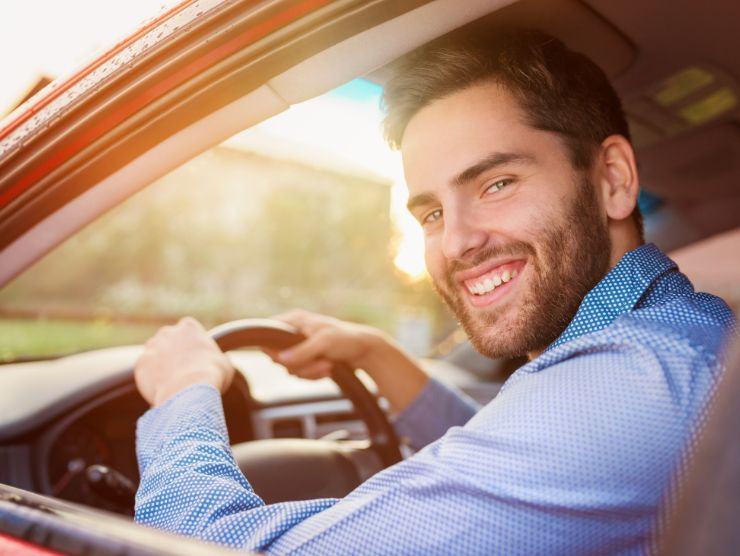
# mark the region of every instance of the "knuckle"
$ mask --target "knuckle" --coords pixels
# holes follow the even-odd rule
[[[332,345],[332,343],[336,340],[335,335],[333,330],[329,328],[322,328],[317,331],[313,337],[316,346],[321,349],[325,349]]]
[[[292,309],[282,315],[283,316],[288,319],[295,320],[301,319],[304,315],[303,311],[300,309]]]
[[[183,325],[194,328],[201,328],[201,324],[198,320],[191,316],[186,316],[180,321],[184,324]]]

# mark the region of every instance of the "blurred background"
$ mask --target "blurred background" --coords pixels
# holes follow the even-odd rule
[[[416,354],[425,355],[456,330],[455,324],[435,298],[424,271],[421,230],[404,209],[406,199],[398,154],[387,148],[380,134],[380,86],[360,79],[298,106],[213,148],[163,178],[83,230],[0,291],[0,360],[31,359],[120,344],[140,343],[158,328],[188,313],[211,325],[238,318],[270,316],[296,306],[384,328]],[[1,60],[0,112],[7,113],[55,77],[69,75],[101,53],[102,49],[178,2],[142,0],[114,3],[73,0],[63,3],[33,0],[6,3],[0,25],[1,51],[19,53]]]

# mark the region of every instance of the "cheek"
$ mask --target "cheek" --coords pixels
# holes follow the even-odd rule
[[[530,243],[537,243],[539,238],[547,234],[549,229],[560,221],[559,212],[564,205],[560,199],[550,195],[532,195],[527,198],[516,199],[518,202],[510,204],[505,211],[500,212],[498,221],[500,228],[513,238]]]
[[[445,265],[445,260],[442,251],[440,242],[436,236],[432,235],[425,236],[424,245],[424,256],[426,267],[428,272],[434,279],[444,273]]]

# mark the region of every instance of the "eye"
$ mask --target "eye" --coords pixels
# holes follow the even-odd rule
[[[436,209],[421,217],[421,224],[424,225],[432,223],[440,219],[442,215],[442,209]]]
[[[497,192],[503,189],[508,185],[512,183],[514,180],[510,178],[501,179],[497,180],[484,188],[484,193],[492,193]]]

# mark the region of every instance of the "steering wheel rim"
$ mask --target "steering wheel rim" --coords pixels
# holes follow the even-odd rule
[[[399,442],[394,430],[385,413],[380,407],[375,396],[367,389],[357,376],[354,369],[345,364],[335,364],[330,375],[345,397],[351,401],[367,428],[371,449],[376,452],[385,467],[389,466],[402,460]],[[223,352],[246,347],[264,347],[281,350],[286,349],[306,339],[297,329],[286,323],[270,319],[243,319],[221,324],[208,332]]]

